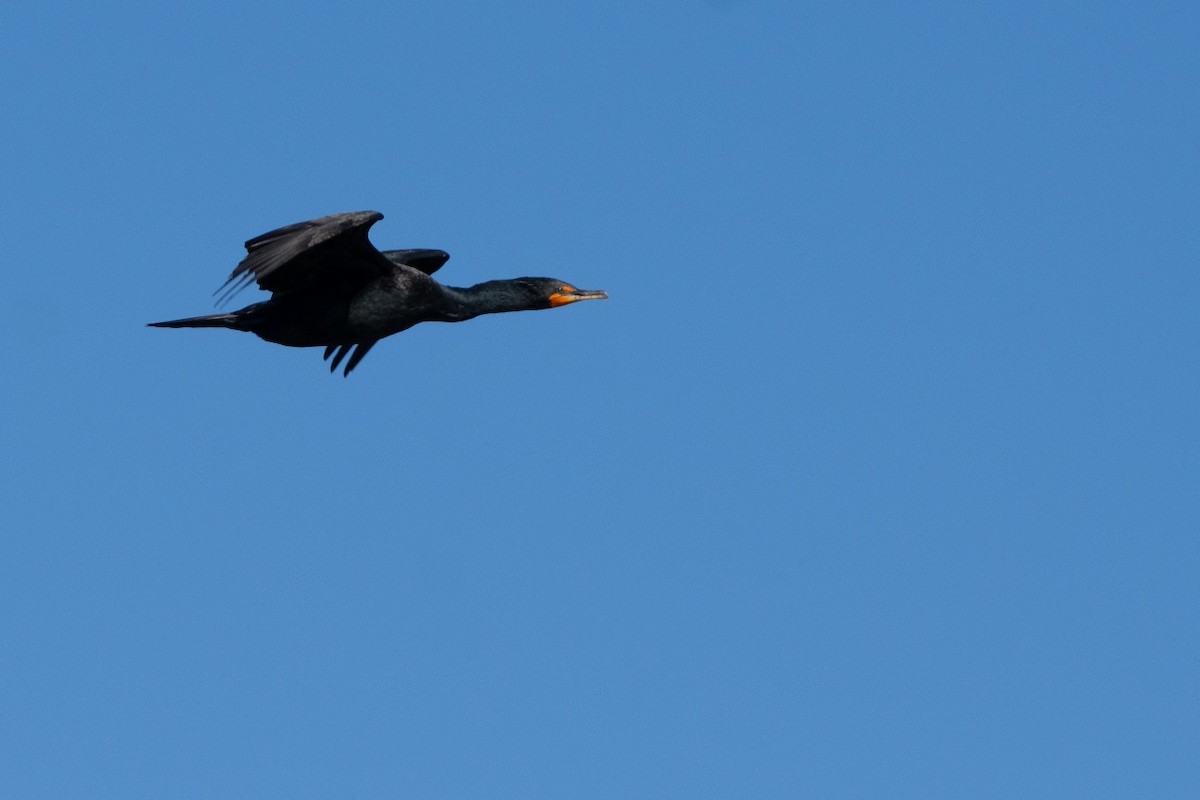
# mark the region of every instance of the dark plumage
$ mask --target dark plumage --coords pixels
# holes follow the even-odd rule
[[[607,298],[603,291],[584,291],[562,281],[546,278],[522,278],[484,282],[468,288],[445,287],[431,277],[450,257],[442,250],[416,249],[379,251],[368,241],[368,229],[384,216],[377,211],[340,213],[280,228],[245,242],[248,254],[218,291],[222,303],[253,282],[273,294],[270,299],[233,312],[154,323],[155,327],[216,327],[251,332],[268,341],[295,347],[324,346],[333,371],[349,355],[343,374],[348,375],[378,340],[427,321],[458,322],[489,313],[550,308],[582,300]]]

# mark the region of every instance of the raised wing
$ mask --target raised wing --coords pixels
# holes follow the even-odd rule
[[[430,276],[443,266],[450,257],[447,252],[435,249],[404,249],[396,250],[382,251],[382,255],[390,261],[396,264],[405,265],[416,269]]]
[[[354,293],[369,281],[388,273],[393,265],[370,242],[367,235],[369,228],[384,216],[375,211],[341,213],[287,226],[261,235],[246,242],[247,256],[238,265],[218,292],[218,303],[223,303],[252,282],[273,293],[282,293],[317,287],[328,289],[331,295]]]

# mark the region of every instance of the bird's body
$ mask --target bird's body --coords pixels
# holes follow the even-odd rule
[[[236,267],[223,288],[225,300],[252,281],[272,293],[272,298],[234,312],[155,323],[155,327],[219,327],[251,332],[270,342],[297,347],[324,346],[333,370],[350,353],[345,369],[347,376],[378,340],[426,321],[457,322],[488,313],[549,308],[581,300],[605,298],[605,292],[578,290],[565,282],[544,278],[523,278],[486,282],[467,288],[447,287],[430,277],[450,258],[444,251],[419,249],[377,251],[367,239],[367,230],[383,215],[374,211],[337,214],[271,231],[245,243],[249,255]]]

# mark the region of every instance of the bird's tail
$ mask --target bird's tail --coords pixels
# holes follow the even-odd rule
[[[244,329],[240,323],[237,313],[219,313],[209,315],[158,322],[148,323],[148,326],[174,328],[228,328],[238,330]]]

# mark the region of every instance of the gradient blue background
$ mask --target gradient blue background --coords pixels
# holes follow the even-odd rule
[[[813,3],[669,1],[604,3],[5,3],[0,9],[0,240],[3,244],[0,535],[0,796],[11,798],[415,797],[680,798],[1197,798],[1200,788],[1198,225],[1200,218],[1200,14],[1195,3]],[[248,237],[285,223],[348,209],[382,209],[377,245],[442,247],[454,255],[439,277],[454,285],[532,273],[610,291],[610,302],[418,328],[380,344],[349,380],[328,375],[316,350],[281,349],[236,332],[147,330],[147,321],[204,313]]]

